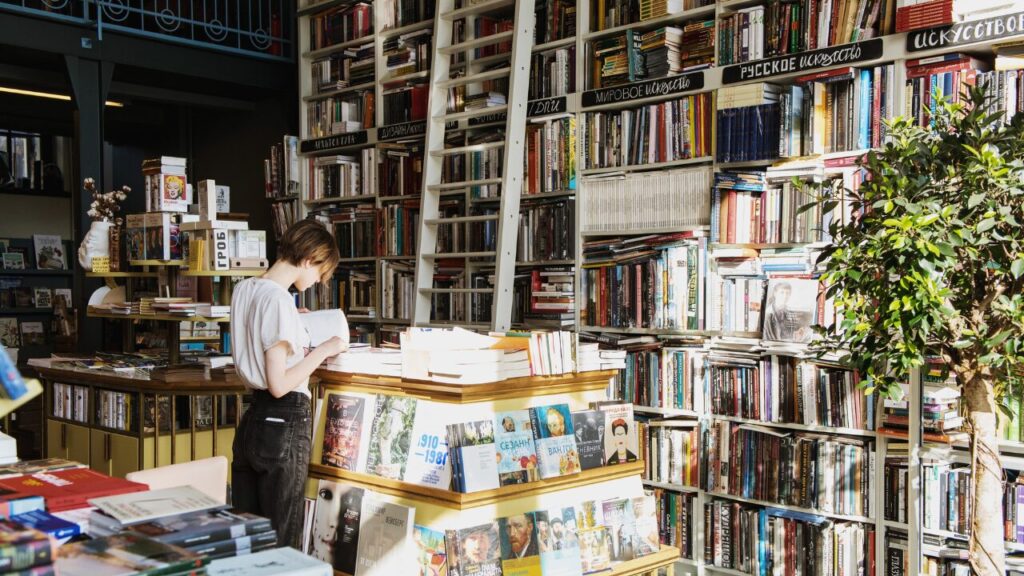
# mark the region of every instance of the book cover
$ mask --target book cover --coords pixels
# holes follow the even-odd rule
[[[449,458],[449,449],[446,430],[446,408],[444,404],[421,400],[417,405],[404,481],[418,485],[435,487],[447,490],[450,486],[452,477],[452,467]]]
[[[362,499],[362,508],[360,516],[356,566],[354,576],[388,576],[396,574],[410,574],[415,568],[415,553],[412,545],[413,523],[416,510],[412,507],[408,507],[367,496]]]
[[[199,512],[227,507],[194,487],[187,485],[163,489],[129,493],[90,499],[89,503],[114,519],[123,526],[150,521],[169,516]]]
[[[65,248],[59,235],[45,235],[35,234],[33,238],[36,262],[36,268],[42,270],[62,270],[67,269],[67,260],[65,252]]]
[[[7,348],[18,348],[20,345],[20,334],[17,317],[0,317],[0,344]]]
[[[458,431],[458,436],[456,440],[458,464],[462,491],[467,493],[498,488],[500,484],[498,475],[497,454],[492,420],[479,420],[481,421],[463,423],[455,426]]]
[[[414,525],[413,532],[413,542],[415,549],[417,570],[413,572],[415,576],[447,576],[447,557],[444,532],[432,529],[424,526]]]
[[[633,416],[633,409],[632,404],[617,404],[603,404],[598,406],[599,410],[604,413],[605,436],[604,449],[604,458],[607,465],[619,464],[636,461],[639,448],[635,422]]]
[[[535,512],[541,549],[540,555],[541,567],[544,576],[581,576],[580,548],[577,531],[577,521],[575,508],[567,507]]]
[[[22,322],[20,326],[21,332],[21,341],[23,346],[41,346],[45,344],[46,340],[43,322],[35,321],[30,322]]]
[[[39,531],[48,534],[56,541],[61,542],[81,533],[80,526],[76,523],[54,516],[42,510],[38,510],[16,515],[11,517],[11,521],[16,523]]]
[[[660,550],[660,541],[656,500],[653,494],[646,494],[639,497],[635,497],[631,501],[636,537],[634,552],[636,557],[650,555]]]
[[[28,569],[37,566],[49,564],[53,561],[54,546],[47,534],[34,528],[24,526],[18,523],[7,520],[0,520],[0,571],[5,572]]]
[[[768,283],[765,311],[763,319],[762,335],[765,340],[788,342],[808,342],[812,339],[819,285],[817,280],[804,278],[769,278]]]
[[[58,574],[87,574],[91,576],[125,576],[137,574],[141,576],[158,576],[182,573],[194,568],[200,568],[205,564],[205,560],[195,553],[150,539],[141,535],[129,533],[66,544],[59,549],[55,563],[55,568]]]
[[[603,466],[605,459],[605,418],[604,413],[598,410],[586,410],[572,413],[574,431],[582,470],[587,470]]]
[[[0,479],[0,488],[10,490],[22,496],[39,496],[46,499],[46,509],[51,512],[86,507],[88,499],[127,493],[147,491],[149,487],[144,484],[107,476],[86,468],[62,470],[12,478]]]
[[[366,473],[392,479],[402,479],[409,454],[412,431],[417,403],[416,398],[381,395],[377,397],[371,433]]]
[[[271,530],[271,524],[269,519],[246,512],[227,510],[218,510],[201,513],[169,517],[133,525],[128,528],[129,531],[142,534],[165,543],[185,547],[192,547],[208,542],[228,539],[241,536],[263,533]]]
[[[535,513],[529,512],[498,519],[501,553],[501,567],[503,576],[541,576],[541,571],[540,555],[541,551],[540,543],[538,539],[537,520]]]
[[[541,478],[551,478],[580,472],[580,465],[571,415],[567,404],[531,407],[531,424],[534,435]]]
[[[602,503],[604,524],[607,529],[610,546],[610,560],[617,562],[631,560],[636,557],[635,548],[635,543],[637,539],[635,520],[632,507],[632,501],[628,499],[616,499]]]
[[[250,553],[271,548],[277,546],[277,533],[273,530],[250,535],[241,535],[236,537],[214,541],[210,541],[187,547],[185,549],[208,558],[227,557]]]
[[[610,551],[610,544],[607,530],[603,525],[586,528],[580,528],[578,534],[580,545],[581,569],[583,575],[607,570],[611,568]]]
[[[322,464],[350,471],[360,471],[360,464],[365,465],[365,455],[369,452],[363,449],[363,440],[370,410],[366,404],[372,404],[373,400],[348,394],[336,393],[329,393],[325,399],[325,423],[322,458]],[[360,454],[364,455],[361,463]]]
[[[499,481],[501,485],[517,484],[535,481],[539,479],[536,453],[529,411],[525,409],[495,413],[495,441],[497,453]]]
[[[318,484],[317,500],[315,505],[313,526],[310,538],[310,555],[328,563],[338,570],[350,574],[355,573],[362,501],[364,493],[363,489],[327,480],[320,480]]]
[[[333,576],[333,571],[330,565],[315,559],[291,548],[281,547],[241,556],[214,560],[206,567],[206,575],[211,576]]]
[[[501,551],[499,529],[497,520],[485,524],[463,529],[457,531],[457,546],[458,554],[455,562],[449,555],[449,573],[456,573],[460,576],[502,576],[501,561]]]

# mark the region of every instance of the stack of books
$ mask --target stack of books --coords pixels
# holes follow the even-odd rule
[[[1011,0],[898,0],[896,11],[896,32],[903,32],[918,29],[932,28],[964,21],[978,20],[1019,10],[1019,5]]]
[[[250,576],[332,576],[333,572],[331,565],[311,557],[292,548],[282,547],[269,549],[242,556],[214,559],[206,568],[206,576],[236,576],[241,573]]]
[[[325,58],[311,62],[312,85],[316,93],[322,93],[373,82],[375,77],[374,62],[374,44],[372,43],[351,47],[341,52],[332,54]]]
[[[92,512],[89,521],[89,531],[92,536],[103,537],[129,533],[150,538],[160,543],[179,547],[208,559],[227,557],[273,548],[277,542],[276,532],[271,528],[270,520],[248,513],[230,511],[222,504],[190,486],[171,488],[90,500],[98,508]]]
[[[717,124],[718,128],[717,149],[717,161],[722,162],[741,162],[761,160],[773,160],[779,156],[779,99],[780,87],[763,82],[740,86],[720,88],[717,95]]]
[[[593,89],[609,87],[641,80],[645,77],[643,62],[642,40],[640,34],[628,29],[621,34],[595,41],[593,45],[593,69],[591,87]]]
[[[330,370],[351,373],[368,374],[393,377],[402,377],[402,358],[400,350],[385,348],[373,348],[368,346],[350,345],[350,349],[344,353],[329,359],[325,366]]]
[[[12,520],[0,520],[0,569],[5,574],[16,574],[24,572],[30,574],[53,574],[53,563],[55,555],[55,542],[51,540],[48,534]]]
[[[656,78],[678,74],[682,70],[680,58],[680,49],[682,41],[682,30],[676,27],[670,26],[656,29],[641,35],[641,50],[645,65],[645,77],[650,78]]]
[[[625,368],[626,351],[614,349],[601,349],[599,343],[595,342],[582,342],[577,345],[577,368],[579,372],[606,370],[621,370]],[[585,336],[581,334],[580,336],[581,340]]]
[[[59,549],[54,567],[57,574],[72,576],[82,576],[96,574],[191,574],[202,568],[208,560],[199,554],[154,540],[139,534],[126,533],[79,542],[66,544]]]

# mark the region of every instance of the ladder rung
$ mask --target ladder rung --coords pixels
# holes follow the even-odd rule
[[[481,82],[506,77],[511,73],[511,68],[507,67],[503,67],[474,74],[465,75],[450,79],[439,83],[442,87],[447,88],[468,84],[476,82]]]
[[[492,142],[449,148],[431,152],[432,155],[436,157],[441,157],[466,153],[481,152],[489,150],[503,148],[504,146],[504,141],[499,141],[497,142]]]
[[[463,252],[441,253],[427,253],[421,254],[421,257],[425,259],[445,259],[450,258],[454,259],[459,258],[490,257],[495,257],[497,252],[491,251],[482,251],[480,252]]]
[[[443,19],[452,21],[460,19],[468,16],[480,14],[495,10],[509,6],[514,6],[515,0],[491,0],[480,3],[464,7],[442,15]]]
[[[456,190],[469,188],[476,186],[499,185],[503,182],[501,178],[491,178],[487,179],[483,179],[455,182],[443,183],[435,185],[429,185],[427,188],[432,191]]]
[[[507,112],[509,106],[505,105],[486,107],[460,112],[446,114],[434,117],[435,120],[447,122],[479,117],[497,114]]]
[[[439,48],[438,52],[444,55],[451,55],[466,51],[480,47],[498,43],[503,41],[510,40],[513,36],[515,30],[509,30],[477,38],[449,46]]]
[[[425,288],[420,290],[421,293],[430,294],[492,294],[495,290],[492,288]]]
[[[424,220],[424,224],[431,225],[449,224],[462,223],[480,222],[495,221],[498,219],[498,214],[487,214],[483,215],[479,215],[452,217],[433,219],[428,219]]]

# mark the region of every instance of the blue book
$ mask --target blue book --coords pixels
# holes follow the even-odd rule
[[[4,346],[0,345],[0,385],[2,385],[2,390],[3,396],[11,400],[16,400],[20,398],[28,392],[27,387],[17,368],[11,360]]]
[[[871,70],[860,70],[860,111],[857,142],[857,149],[863,150],[869,148],[871,143],[871,121],[873,94],[873,76]]]
[[[16,515],[11,517],[11,521],[15,522],[24,526],[36,529],[49,535],[59,541],[68,539],[81,533],[80,526],[77,524],[52,515],[45,511],[39,510]]]

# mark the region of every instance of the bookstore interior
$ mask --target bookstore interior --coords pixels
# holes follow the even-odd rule
[[[712,576],[1024,576],[1024,15],[1019,0],[254,0],[0,0],[0,576],[212,575],[377,576]],[[321,238],[316,258],[300,245]]]

